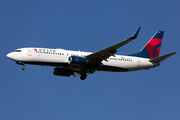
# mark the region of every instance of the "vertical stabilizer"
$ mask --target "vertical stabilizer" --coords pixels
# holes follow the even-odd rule
[[[147,58],[151,59],[159,57],[160,49],[161,49],[161,45],[163,37],[164,31],[157,31],[154,35],[148,42],[141,50],[139,53],[133,54],[130,56],[134,56]]]

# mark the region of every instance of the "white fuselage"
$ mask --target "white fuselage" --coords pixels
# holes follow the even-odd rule
[[[39,48],[23,48],[15,50],[15,51],[8,54],[7,57],[13,60],[14,61],[18,61],[23,62],[26,64],[44,65],[51,66],[60,67],[64,67],[68,68],[73,67],[73,69],[81,69],[81,67],[77,66],[73,66],[68,63],[68,58],[71,56],[76,56],[85,57],[90,54],[91,54],[91,52],[87,52],[75,51],[60,49],[59,49]],[[138,57],[128,56],[120,55],[116,55],[108,58],[107,61],[103,60],[101,65],[100,66],[97,70],[108,71],[121,72],[128,71],[132,71],[144,69],[148,69],[157,66],[157,64],[154,64],[149,61],[150,59]]]

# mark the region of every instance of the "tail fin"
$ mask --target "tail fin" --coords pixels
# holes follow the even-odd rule
[[[160,50],[163,37],[164,31],[157,31],[154,35],[148,42],[141,50],[139,53],[133,54],[130,56],[135,56],[147,58],[151,59],[159,57]]]

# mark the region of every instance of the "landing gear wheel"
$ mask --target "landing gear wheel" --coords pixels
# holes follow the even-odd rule
[[[80,79],[83,80],[87,79],[86,78],[86,74],[82,74],[84,75],[81,75]]]
[[[25,66],[24,67],[23,65],[22,70],[25,70]]]

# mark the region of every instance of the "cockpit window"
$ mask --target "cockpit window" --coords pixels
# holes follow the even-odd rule
[[[16,50],[13,52],[21,52],[21,50]]]

